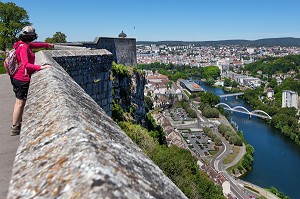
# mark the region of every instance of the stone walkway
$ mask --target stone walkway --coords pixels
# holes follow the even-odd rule
[[[7,198],[9,184],[11,176],[13,164],[15,157],[16,151],[19,144],[19,136],[10,136],[10,128],[12,121],[12,116],[13,106],[15,101],[15,97],[10,82],[9,75],[0,75],[0,198],[3,199]]]

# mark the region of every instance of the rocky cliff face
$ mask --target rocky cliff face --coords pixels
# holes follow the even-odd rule
[[[136,124],[145,125],[145,116],[146,114],[144,102],[144,88],[146,81],[144,74],[141,73],[130,67],[123,68],[123,70],[117,70],[114,68],[116,65],[113,68],[113,74],[112,72],[113,80],[113,98],[114,102],[120,105],[124,112],[128,112]]]

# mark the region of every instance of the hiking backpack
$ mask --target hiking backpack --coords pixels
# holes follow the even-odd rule
[[[17,48],[17,49],[14,49],[14,48],[6,53],[6,57],[4,61],[4,63],[6,70],[7,74],[10,74],[8,75],[13,76],[18,70],[21,64],[21,63],[18,62],[16,54],[16,51],[19,47],[23,45],[24,44],[20,44]]]

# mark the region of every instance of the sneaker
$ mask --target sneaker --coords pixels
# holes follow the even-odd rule
[[[21,135],[20,134],[21,128],[21,124],[17,124],[19,125],[13,125],[11,128],[11,136]]]

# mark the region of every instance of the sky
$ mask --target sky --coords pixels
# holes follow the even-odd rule
[[[0,0],[2,2],[14,2],[17,6],[22,7],[27,11],[29,18],[39,36],[38,40],[43,41],[46,37],[51,37],[57,32],[61,32],[65,34],[68,42],[83,41],[94,41],[95,37],[117,37],[121,31],[125,32],[129,38],[136,38],[137,41],[163,41],[167,40],[186,41],[203,41],[241,39],[253,40],[267,38],[290,37],[300,38],[300,0],[146,0],[32,0]]]

